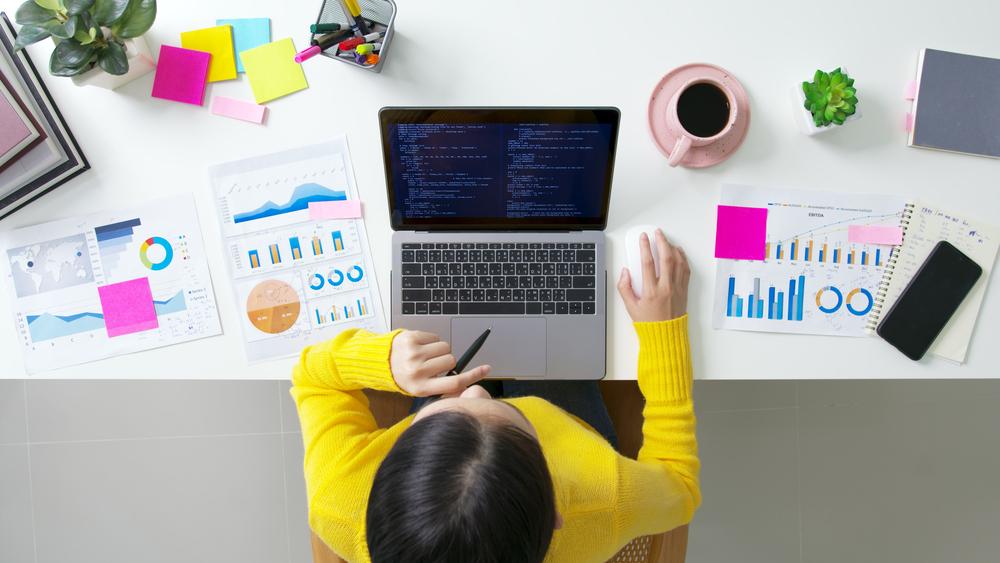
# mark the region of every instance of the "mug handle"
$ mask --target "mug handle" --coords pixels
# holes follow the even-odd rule
[[[692,145],[692,138],[686,135],[681,135],[677,140],[669,156],[668,161],[669,166],[676,167],[688,152]]]

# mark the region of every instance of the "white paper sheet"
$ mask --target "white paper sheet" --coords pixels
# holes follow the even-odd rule
[[[358,200],[358,196],[346,136],[329,142],[215,166],[210,172],[230,279],[235,292],[247,358],[252,362],[298,354],[306,346],[331,338],[346,328],[362,328],[375,332],[387,331],[363,219],[312,220],[307,206],[310,201]]]
[[[193,198],[189,195],[156,201],[130,209],[91,215],[23,228],[0,235],[4,273],[27,371],[33,373],[222,334]],[[116,303],[101,298],[102,286],[147,279],[152,303]],[[110,309],[146,306],[156,313],[153,324],[115,335]]]
[[[851,244],[847,234],[849,225],[899,225],[906,203],[904,198],[894,196],[774,189],[724,184],[720,204],[767,209],[767,260],[759,261],[718,259],[713,324],[716,329],[724,329],[865,337],[865,325],[892,246]]]

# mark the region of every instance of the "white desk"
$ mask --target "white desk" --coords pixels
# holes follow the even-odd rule
[[[453,0],[399,0],[397,31],[384,73],[377,75],[318,57],[305,65],[310,89],[271,103],[266,128],[211,115],[208,109],[149,98],[152,74],[115,92],[73,86],[69,80],[47,77],[47,82],[94,169],[2,222],[7,229],[183,192],[196,193],[225,336],[44,374],[56,378],[285,378],[293,359],[246,366],[206,173],[208,165],[320,141],[339,131],[348,134],[385,304],[389,304],[389,227],[376,111],[383,105],[615,105],[623,111],[609,226],[609,288],[625,260],[621,245],[630,223],[659,223],[692,259],[691,325],[697,377],[708,379],[978,378],[1000,376],[1000,348],[993,343],[1000,329],[1000,284],[994,275],[965,367],[937,360],[913,363],[876,338],[860,339],[714,331],[710,325],[714,276],[714,211],[721,182],[866,192],[905,193],[995,221],[1000,207],[1000,161],[907,148],[901,122],[910,104],[902,99],[904,84],[913,77],[919,48],[930,47],[998,57],[995,23],[1000,17],[1000,4],[984,0],[958,0],[939,10],[915,10],[904,1],[838,3],[830,20],[854,19],[824,28],[815,10],[792,0],[764,2],[599,2],[592,0],[533,2],[473,2]],[[668,69],[692,61],[709,61],[729,69],[743,82],[751,98],[753,120],[745,144],[729,161],[707,170],[670,169],[653,145],[646,127],[646,104],[653,85]],[[161,1],[159,16],[148,38],[155,52],[161,43],[178,44],[180,31],[213,25],[216,18],[271,16],[274,39],[291,36],[302,49],[320,1],[219,0],[199,3]],[[857,79],[864,118],[845,130],[810,139],[796,132],[787,90],[817,68],[846,65]],[[636,344],[623,307],[612,293],[609,320],[608,378],[634,379]],[[24,376],[6,295],[0,308],[0,352],[2,376]],[[244,77],[211,85],[205,101],[218,94],[251,98]],[[37,65],[45,69],[51,43],[29,49]],[[12,15],[19,1],[0,0],[0,6]],[[613,32],[619,23],[635,24],[628,34]]]

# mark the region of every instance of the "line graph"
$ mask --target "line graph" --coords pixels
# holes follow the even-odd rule
[[[341,201],[347,200],[347,192],[334,190],[316,183],[298,184],[287,201],[281,204],[269,200],[253,210],[233,214],[233,222],[237,224],[241,223],[308,209],[308,205],[312,202]]]

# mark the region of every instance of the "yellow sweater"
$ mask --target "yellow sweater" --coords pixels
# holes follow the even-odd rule
[[[692,376],[686,316],[672,321],[634,324],[639,338],[638,384],[646,400],[643,429],[644,441],[636,461],[619,455],[602,437],[550,402],[532,397],[509,400],[534,424],[553,479],[557,506],[565,524],[555,532],[546,560],[557,562],[606,561],[634,537],[666,531],[689,522],[700,502],[695,424],[691,394]],[[397,332],[381,335],[351,330],[328,342],[305,349],[294,372],[292,394],[298,406],[305,449],[305,468],[310,526],[340,557],[352,562],[370,562],[365,533],[366,507],[375,472],[400,434],[411,424],[411,416],[389,428],[379,429],[370,411],[364,388],[401,392],[393,380],[389,365],[390,347]]]

